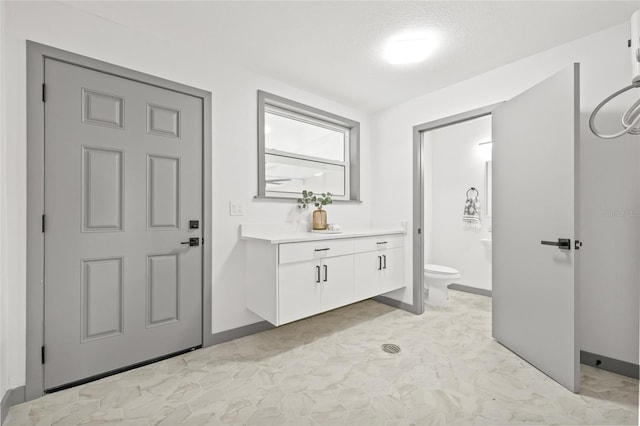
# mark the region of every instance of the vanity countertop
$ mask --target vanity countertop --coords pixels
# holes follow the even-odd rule
[[[407,234],[403,228],[377,228],[355,229],[348,228],[339,233],[327,233],[327,234],[307,232],[297,232],[287,227],[279,226],[257,225],[241,225],[240,236],[242,240],[255,240],[267,242],[273,244],[300,242],[361,237],[396,234]]]

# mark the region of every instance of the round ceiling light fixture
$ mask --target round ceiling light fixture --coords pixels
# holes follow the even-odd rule
[[[437,45],[437,38],[435,35],[422,33],[423,34],[414,34],[397,36],[388,41],[384,50],[384,57],[386,61],[394,65],[403,64],[411,64],[420,62],[428,58],[433,52]]]

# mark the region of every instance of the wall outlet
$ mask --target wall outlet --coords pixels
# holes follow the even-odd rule
[[[230,216],[243,216],[244,214],[244,207],[242,202],[238,201],[231,201],[229,205],[230,210],[229,211]]]

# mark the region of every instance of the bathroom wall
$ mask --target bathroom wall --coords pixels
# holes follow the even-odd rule
[[[374,201],[374,223],[406,221],[412,230],[412,126],[507,100],[574,62],[581,62],[581,151],[580,208],[582,223],[580,239],[584,241],[580,274],[580,335],[581,349],[628,362],[638,363],[639,334],[640,216],[640,136],[627,135],[615,141],[605,141],[593,136],[588,128],[588,116],[596,105],[608,95],[631,83],[630,57],[627,41],[630,36],[629,22],[625,21],[619,25],[532,56],[470,79],[403,103],[374,115],[373,120],[375,182],[378,197]],[[619,128],[619,121],[624,111],[637,97],[637,92],[610,104],[599,120],[601,127],[611,129]],[[389,295],[412,304],[411,289],[405,289]],[[412,275],[412,246],[407,246],[405,276]]]
[[[486,162],[491,160],[491,144],[477,145],[491,140],[491,116],[481,118],[424,133],[425,157],[425,183],[425,262],[452,267],[460,271],[462,276],[456,283],[472,287],[491,290],[491,251],[489,245],[480,239],[491,239],[491,218],[487,216]],[[462,218],[466,191],[471,187],[478,189],[481,212],[481,223],[479,229],[470,229],[463,227]]]
[[[5,222],[11,224],[1,238],[12,249],[3,252],[2,284],[4,307],[2,325],[7,331],[0,341],[8,348],[2,359],[5,366],[4,389],[23,385],[25,378],[25,310],[26,268],[25,246],[26,176],[26,39],[31,40],[211,91],[213,95],[212,125],[213,129],[213,219],[213,241],[212,326],[215,333],[262,321],[245,307],[245,245],[239,238],[239,224],[244,223],[294,223],[311,212],[300,213],[294,202],[254,201],[257,189],[257,89],[263,90],[356,120],[361,122],[361,204],[335,204],[328,207],[329,220],[344,225],[368,226],[370,222],[372,190],[370,116],[356,109],[225,63],[212,51],[205,52],[150,35],[82,11],[70,5],[57,2],[0,2],[6,8],[6,39],[2,48],[5,78],[11,82],[3,96],[10,107],[1,121],[6,125],[6,150],[2,156],[3,166],[2,185],[7,189],[1,205],[7,208]],[[229,216],[229,201],[239,201],[244,204],[245,216]]]

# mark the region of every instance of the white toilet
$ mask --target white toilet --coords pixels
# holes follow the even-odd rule
[[[424,271],[425,301],[431,305],[435,306],[448,307],[448,285],[453,283],[461,277],[460,272],[456,269],[444,266],[432,264],[424,264]]]

